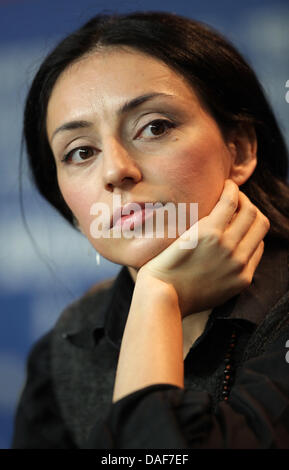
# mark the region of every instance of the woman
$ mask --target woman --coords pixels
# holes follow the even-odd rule
[[[33,177],[40,192],[73,225],[82,231],[101,255],[123,267],[116,279],[97,286],[64,311],[53,330],[38,342],[29,356],[27,381],[17,411],[13,444],[15,448],[253,448],[289,447],[289,366],[285,359],[288,328],[288,292],[289,190],[287,184],[287,153],[280,131],[255,75],[236,50],[218,34],[201,23],[166,13],[134,13],[129,15],[97,16],[61,42],[43,63],[30,89],[25,108],[24,134]],[[172,204],[176,209],[176,223],[181,221],[180,203],[185,204],[185,225],[181,233],[169,236],[169,219],[164,217],[164,235],[159,237],[156,229],[158,209],[147,211],[147,203]],[[102,225],[101,237],[93,229],[99,207],[108,207],[109,223]],[[189,217],[190,203],[198,203],[198,244],[194,243],[196,225]],[[149,219],[153,222],[151,236],[143,232]],[[113,201],[118,196],[117,215],[113,214]],[[121,228],[120,236],[113,236],[116,228]],[[139,236],[129,237],[136,228]],[[180,244],[192,242],[190,249]]]

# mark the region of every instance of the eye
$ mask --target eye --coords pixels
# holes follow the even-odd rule
[[[138,133],[137,138],[142,137],[157,138],[162,136],[168,133],[169,129],[176,127],[176,126],[173,122],[166,120],[162,119],[158,119],[153,121],[148,124]]]
[[[79,147],[68,152],[61,161],[62,161],[66,163],[81,163],[86,160],[87,160],[92,157],[97,153],[96,150],[91,147],[87,146],[82,146],[84,147]]]

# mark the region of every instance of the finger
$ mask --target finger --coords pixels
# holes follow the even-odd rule
[[[239,187],[231,180],[229,179],[225,181],[224,188],[219,200],[209,215],[206,219],[206,226],[208,222],[213,228],[214,228],[219,230],[223,232],[232,218],[238,207],[239,195]]]
[[[248,285],[252,284],[251,283],[256,270],[262,258],[264,250],[264,243],[265,242],[261,241],[253,254],[250,259],[242,274],[243,278],[243,282]]]
[[[245,265],[247,264],[250,259],[253,255],[258,246],[265,236],[270,228],[270,224],[268,219],[257,209],[257,216],[254,222],[235,250],[234,254],[235,258]]]
[[[247,233],[257,217],[258,211],[257,207],[253,204],[251,202],[245,194],[240,191],[239,194],[239,205],[238,209],[234,215],[231,222],[225,231],[223,236],[223,240],[226,246],[231,250],[235,249],[235,248],[240,242]]]

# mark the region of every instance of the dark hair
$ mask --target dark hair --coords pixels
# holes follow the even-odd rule
[[[216,121],[225,138],[228,131],[239,126],[254,126],[258,144],[258,161],[255,171],[241,189],[251,200],[271,221],[270,236],[289,241],[289,188],[286,182],[288,167],[287,149],[273,113],[255,74],[236,49],[218,33],[205,24],[173,14],[160,12],[137,12],[126,15],[97,15],[75,32],[66,37],[46,58],[35,77],[26,101],[24,120],[24,135],[30,166],[35,183],[40,192],[69,222],[73,224],[73,215],[64,200],[58,186],[55,162],[48,142],[46,130],[46,111],[51,92],[60,74],[71,64],[84,55],[100,47],[111,46],[128,46],[159,59],[186,78]]]

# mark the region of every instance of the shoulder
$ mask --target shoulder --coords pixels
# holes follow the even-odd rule
[[[28,356],[27,365],[27,370],[28,374],[30,374],[34,377],[43,377],[44,374],[47,378],[49,374],[50,364],[50,351],[52,336],[52,330],[51,330],[38,339],[34,344],[31,349]],[[45,371],[45,374],[41,373]]]
[[[71,303],[64,309],[55,325],[54,330],[68,330],[73,332],[84,328],[88,328],[92,325],[102,324],[104,322],[105,312],[111,300],[112,294],[112,288],[115,278],[111,278],[95,284],[79,298]]]
[[[244,358],[247,359],[261,355],[267,351],[269,351],[277,345],[279,349],[284,348],[286,340],[289,340],[289,291],[287,291],[276,303],[270,310],[263,320],[258,326],[250,339],[246,349]]]
[[[40,367],[41,365],[44,370],[48,370],[48,364],[50,355],[50,351],[53,339],[54,330],[65,326],[70,329],[73,330],[84,324],[90,323],[93,319],[99,319],[105,303],[110,300],[110,292],[115,278],[111,278],[95,284],[90,288],[79,298],[69,304],[60,315],[54,327],[47,332],[36,341],[31,348],[28,356],[27,365],[28,368]]]

